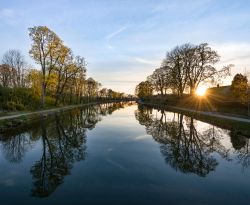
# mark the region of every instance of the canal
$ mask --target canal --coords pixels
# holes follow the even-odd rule
[[[41,119],[27,126],[6,131],[0,135],[0,192],[1,204],[61,204],[149,204],[248,204],[250,199],[250,139],[231,130],[227,130],[192,118],[181,114],[139,106],[134,103],[110,103],[79,108],[68,111],[56,113],[46,119]]]

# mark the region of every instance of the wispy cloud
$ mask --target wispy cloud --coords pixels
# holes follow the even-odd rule
[[[111,45],[110,42],[112,38],[113,38],[124,31],[125,30],[127,29],[127,26],[124,26],[115,31],[107,35],[105,38],[107,40],[108,46],[106,46],[110,49],[112,49],[115,47]]]
[[[238,72],[243,72],[245,68],[250,70],[250,52],[249,29],[250,16],[249,12],[250,6],[250,1],[231,1],[229,5],[227,0],[196,0],[190,1],[180,0],[136,1],[132,0],[120,1],[81,1],[75,4],[68,0],[44,0],[42,5],[37,1],[22,1],[18,0],[6,1],[0,1],[0,27],[2,31],[0,42],[0,57],[7,49],[19,47],[27,57],[29,62],[33,63],[28,54],[31,42],[27,34],[27,28],[37,25],[46,25],[58,34],[75,53],[86,57],[89,63],[88,68],[88,75],[99,81],[105,86],[120,91],[133,93],[135,85],[152,73],[155,68],[159,67],[167,51],[171,50],[174,46],[189,42],[195,44],[206,42],[221,55],[221,64],[218,68],[231,63],[236,65],[232,70],[232,75]],[[46,15],[36,15],[40,13],[46,13]],[[55,9],[61,11],[56,13]]]
[[[4,21],[5,23],[10,24],[14,24],[16,22],[16,18],[14,17],[16,17],[15,12],[14,10],[5,8],[5,9],[0,10],[0,19]]]
[[[108,40],[109,41],[110,40],[117,35],[127,29],[127,28],[128,27],[124,26],[115,31],[109,34],[105,37],[107,41]]]
[[[108,45],[107,47],[110,49],[113,49],[113,46],[109,44]]]
[[[239,66],[248,65],[250,65],[250,43],[246,42],[229,42],[231,43],[213,44],[211,45],[214,49],[218,51],[219,54],[221,54],[221,62],[219,63],[232,63]]]
[[[191,1],[175,0],[176,1],[171,1],[167,3],[164,1],[161,3],[157,4],[152,8],[151,12],[153,13],[157,13],[169,11],[174,10],[180,10],[178,11],[188,10],[185,8],[194,9],[199,8],[209,3],[214,0],[205,0],[195,1]]]
[[[150,139],[150,136],[146,135],[138,135],[140,136],[136,136],[134,139],[135,141],[139,141],[143,140]]]
[[[157,13],[172,9],[174,9],[179,5],[177,4],[159,4],[155,6],[154,6],[151,12],[153,13]]]
[[[226,42],[228,43],[223,43],[211,44],[211,47],[217,51],[221,56],[221,60],[217,65],[218,69],[226,65],[231,64],[235,65],[231,70],[231,76],[224,80],[224,85],[230,84],[232,79],[235,74],[240,73],[245,74],[245,72],[248,73],[250,72],[250,43],[248,42]]]
[[[156,66],[159,62],[155,60],[151,60],[139,57],[134,57],[133,59],[137,62],[150,65]]]
[[[11,9],[2,9],[0,12],[0,16],[7,18],[13,18],[14,16],[14,11]]]

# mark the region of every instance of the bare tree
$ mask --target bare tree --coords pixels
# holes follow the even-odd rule
[[[186,68],[187,65],[186,64],[185,59],[186,61],[185,54],[189,49],[189,45],[187,44],[184,45],[175,47],[173,50],[167,53],[166,57],[163,61],[162,66],[165,67],[169,67],[170,69],[171,74],[172,78],[172,82],[175,87],[176,91],[177,89],[178,96],[182,96],[187,86],[188,81],[188,77],[187,73],[188,71]]]
[[[209,47],[207,43],[204,43],[197,46],[190,46],[190,48],[185,52],[187,52],[186,57],[186,62],[188,62],[187,67],[188,73],[187,71],[188,79],[188,84],[190,88],[190,93],[194,95],[195,91],[201,82],[214,82],[229,75],[230,75],[230,69],[233,65],[224,66],[221,70],[217,70],[214,66],[218,61],[219,63],[220,58],[217,52],[213,50]]]
[[[219,70],[218,71],[214,65],[218,62],[220,58],[216,51],[212,50],[207,43],[204,43],[199,45],[183,44],[185,45],[175,47],[172,51],[168,52],[165,59],[163,60],[162,67],[169,67],[171,71],[172,81],[172,85],[174,85],[176,90],[178,91],[178,95],[181,96],[188,87],[192,95],[198,87],[200,83],[205,82],[213,83],[218,81],[222,78],[224,78],[230,75],[230,70],[233,65],[228,65]]]
[[[12,50],[7,51],[3,56],[3,58],[2,63],[10,66],[11,70],[11,82],[14,88],[15,87],[23,87],[24,85],[24,74],[25,66],[26,64],[23,56],[19,50],[12,49]]]

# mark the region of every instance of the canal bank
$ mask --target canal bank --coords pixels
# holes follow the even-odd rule
[[[36,111],[32,112],[28,112],[17,114],[2,116],[0,118],[0,133],[6,130],[15,128],[21,126],[26,125],[32,122],[34,122],[42,118],[46,118],[58,112],[62,112],[76,108],[90,106],[107,103],[112,103],[127,102],[132,100],[111,100],[113,101],[91,102],[82,104],[72,105],[49,109]]]
[[[173,106],[164,105],[160,104],[143,102],[139,100],[137,103],[140,105],[147,106],[158,109],[163,109],[168,111],[182,113],[182,114],[190,116],[198,120],[205,122],[228,129],[233,130],[237,133],[240,134],[250,137],[250,119],[245,118],[237,116],[224,115],[219,113],[210,112],[200,111],[184,108]]]

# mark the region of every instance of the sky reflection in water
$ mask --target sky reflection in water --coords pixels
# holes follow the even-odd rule
[[[143,107],[135,104],[117,103],[86,107],[56,114],[47,119],[42,119],[38,122],[26,127],[9,131],[0,135],[0,191],[1,201],[5,204],[15,204],[21,202],[27,204],[42,204],[46,203],[55,204],[80,204],[84,202],[90,204],[108,203],[113,204],[143,204],[162,203],[181,204],[185,203],[200,204],[236,204],[248,202],[250,198],[248,191],[250,187],[250,162],[249,139],[244,136],[239,136],[235,132],[217,127],[180,114]]]

